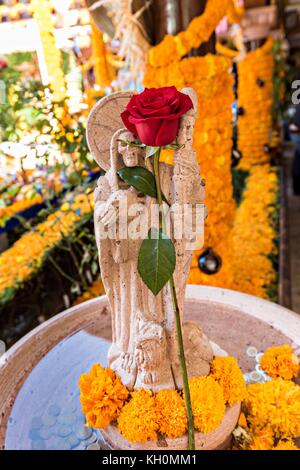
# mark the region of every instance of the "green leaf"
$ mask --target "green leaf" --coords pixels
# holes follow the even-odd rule
[[[143,167],[135,166],[137,167],[124,167],[119,169],[117,173],[120,177],[123,180],[131,186],[132,186],[138,191],[146,195],[156,198],[157,197],[155,177],[150,171]],[[165,202],[169,204],[165,196],[162,193],[162,197]]]
[[[164,232],[155,228],[151,228],[148,233],[148,238],[143,241],[141,245],[138,257],[138,271],[143,281],[152,292],[156,296],[170,279],[175,269],[176,261],[176,254],[174,246],[172,242]]]
[[[142,167],[137,166],[135,167],[124,167],[118,170],[117,174],[127,183],[131,186],[133,186],[137,191],[141,192],[146,195],[156,198],[156,185],[154,175],[148,170]]]
[[[160,147],[154,146],[146,146],[146,157],[149,157],[153,155],[158,151]]]

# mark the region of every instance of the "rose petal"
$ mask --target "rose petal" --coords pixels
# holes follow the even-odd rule
[[[134,124],[135,123],[130,122],[129,117],[130,119],[130,114],[127,109],[125,111],[121,113],[121,118],[126,128],[136,136],[138,135],[137,132],[136,128]]]
[[[186,94],[180,92],[179,95],[180,101],[179,106],[180,112],[180,116],[184,114],[188,111],[194,107],[191,98]]]
[[[149,146],[153,146],[157,145],[155,143],[158,132],[162,122],[161,120],[156,120],[148,119],[146,120],[135,124],[137,134],[142,143]]]
[[[176,138],[178,133],[179,127],[179,119],[175,120],[175,119],[172,120],[163,120],[156,136],[155,143],[156,144],[153,145],[162,147],[171,144]]]

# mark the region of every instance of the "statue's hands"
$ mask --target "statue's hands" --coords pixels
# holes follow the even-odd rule
[[[102,210],[98,220],[105,226],[109,226],[116,222],[117,218],[119,217],[120,207],[120,202],[126,200],[126,191],[119,190],[112,193],[108,198],[103,209]]]

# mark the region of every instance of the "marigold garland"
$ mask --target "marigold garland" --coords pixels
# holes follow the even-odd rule
[[[202,433],[209,433],[218,427],[222,421],[225,411],[225,403],[222,388],[211,376],[205,376],[201,377],[194,377],[189,380],[190,391],[193,411],[195,428]]]
[[[143,389],[132,393],[131,399],[122,409],[118,419],[118,429],[123,436],[129,441],[136,444],[138,442],[143,443],[149,440],[154,440],[157,438],[157,434],[159,427],[159,415],[155,403],[155,399],[151,391]]]
[[[107,61],[105,45],[103,39],[103,34],[98,28],[94,22],[91,17],[92,36],[91,34],[92,48],[92,62],[94,66],[95,82],[100,88],[103,91],[105,87],[110,85],[112,78]]]
[[[246,383],[237,361],[235,358],[227,356],[223,357],[219,356],[214,358],[211,364],[211,376],[219,383],[222,388],[225,401],[227,403],[231,406],[236,403],[241,401],[245,398],[246,394]]]
[[[111,421],[117,418],[124,403],[128,396],[128,390],[121,382],[120,378],[109,368],[104,368],[99,364],[94,364],[89,373],[81,375],[79,380],[80,396],[80,402],[82,406],[83,413],[85,414],[87,425],[96,428],[105,428],[109,425]]]
[[[276,232],[276,227],[272,219],[277,211],[276,200],[279,182],[277,177],[276,170],[269,165],[266,164],[253,167],[247,181],[242,203],[237,210],[232,233],[232,265],[234,273],[234,289],[257,296],[264,298],[268,298],[268,286],[276,281],[276,272],[268,255],[277,253],[277,248],[275,244]]]
[[[28,198],[21,200],[13,202],[13,204],[0,208],[0,227],[4,225],[7,221],[7,220],[15,215],[36,204],[40,204],[43,202],[43,198],[41,194],[37,194],[32,198]]]
[[[182,435],[186,432],[187,426],[187,419],[185,405],[184,400],[176,390],[161,390],[156,394],[155,398],[155,402],[157,410],[159,414],[159,432],[166,436],[170,438],[174,438],[178,437]]]
[[[65,97],[66,93],[64,76],[62,68],[62,60],[61,51],[56,47],[54,33],[54,26],[51,14],[53,6],[49,0],[31,0],[31,5],[34,18],[37,22],[39,29],[48,73],[50,86],[53,93],[53,101],[62,101]]]
[[[286,380],[290,380],[298,375],[300,368],[299,364],[299,360],[293,353],[292,348],[288,345],[282,345],[268,348],[260,359],[260,364],[263,370],[272,378],[276,378],[280,377]]]
[[[229,59],[208,54],[204,57],[197,57],[189,58],[165,68],[154,69],[145,76],[144,80],[145,86],[154,87],[173,85],[180,89],[184,87],[191,87],[195,89],[198,97],[199,105],[194,134],[194,145],[201,168],[201,172],[206,181],[206,204],[208,208],[209,216],[206,220],[205,229],[205,247],[212,247],[222,257],[222,269],[212,277],[199,271],[198,264],[199,251],[195,252],[190,272],[189,283],[220,286],[232,288],[233,276],[231,265],[231,256],[228,248],[231,244],[230,237],[235,211],[235,205],[233,198],[231,171],[232,125],[231,105],[234,99],[233,90],[233,78],[229,71],[231,64]],[[167,163],[172,163],[171,159],[166,159]]]
[[[249,169],[252,165],[270,162],[270,154],[268,148],[270,143],[272,122],[273,90],[273,71],[274,63],[272,51],[273,43],[273,39],[270,37],[262,47],[248,53],[243,60],[238,62],[238,107],[243,110],[243,114],[240,114],[238,120],[238,146],[243,155],[239,167],[243,169]]]
[[[81,220],[82,216],[92,212],[93,208],[93,194],[79,194],[75,196],[73,203],[64,203],[61,208],[48,216],[46,220],[36,226],[34,231],[27,232],[18,239],[12,247],[0,254],[0,299],[5,293],[7,289],[17,290],[20,285],[31,277],[39,268],[48,252],[55,246],[60,243],[63,237],[74,231],[77,223]]]
[[[179,60],[194,48],[199,47],[202,43],[207,41],[223,17],[227,14],[230,22],[239,22],[243,14],[243,10],[238,8],[232,0],[208,0],[203,14],[193,19],[190,23],[186,30],[181,32],[175,36],[166,35],[160,44],[154,47],[149,51],[148,60],[149,66],[156,68],[163,67]]]

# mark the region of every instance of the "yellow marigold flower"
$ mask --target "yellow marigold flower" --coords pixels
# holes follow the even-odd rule
[[[242,373],[239,367],[237,360],[233,357],[228,356],[226,357],[220,357],[222,356],[214,358],[211,364],[211,376],[220,384],[222,388],[225,401],[231,406],[235,403],[240,402],[245,398],[246,394],[246,384]]]
[[[96,428],[105,428],[109,425],[111,421],[116,419],[128,396],[128,390],[121,382],[120,377],[116,375],[110,368],[104,368],[99,364],[94,364],[89,373],[83,374],[79,378],[80,397],[83,413],[85,414],[87,425]]]
[[[122,409],[118,419],[118,428],[120,432],[129,442],[136,443],[138,442],[143,443],[149,440],[155,440],[157,436],[159,416],[155,404],[155,399],[151,392],[144,389],[132,393],[132,398]]]
[[[270,377],[275,378],[280,377],[286,380],[289,380],[298,375],[300,367],[299,366],[299,360],[293,353],[292,348],[288,345],[282,345],[268,348],[260,359],[260,364],[263,369]]]
[[[159,432],[160,432],[168,437],[173,438],[179,437],[185,433],[187,426],[187,419],[185,405],[184,401],[176,390],[162,390],[158,392],[155,398],[156,407],[159,414]]]
[[[70,204],[68,203],[64,203],[63,205],[62,203],[61,210],[62,211],[64,212],[70,210]]]
[[[208,433],[216,429],[220,424],[224,416],[225,410],[225,403],[222,388],[211,376],[202,376],[200,377],[192,377],[189,382],[195,428],[203,433]]]
[[[274,443],[274,438],[273,434],[271,430],[267,428],[256,433],[252,436],[252,440],[249,447],[250,450],[271,450]]]
[[[280,440],[276,446],[271,449],[273,450],[300,450],[295,444],[292,440],[288,439],[289,440]]]
[[[277,379],[261,384],[252,384],[248,386],[248,393],[244,403],[246,408],[247,418],[252,430],[255,432],[266,428],[271,429],[276,437],[283,435],[287,437],[296,437],[300,435],[300,387],[291,381],[285,381],[281,379]]]

